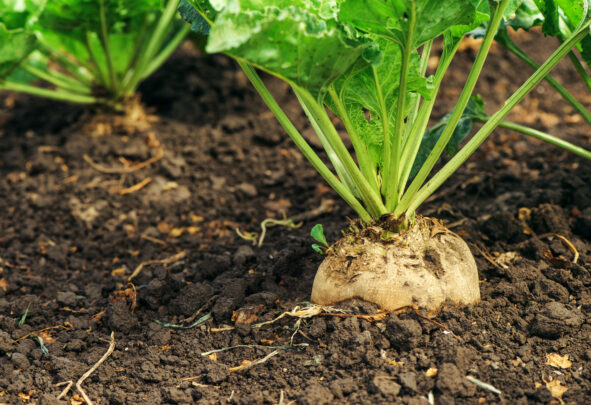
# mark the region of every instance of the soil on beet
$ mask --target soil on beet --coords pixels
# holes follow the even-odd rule
[[[483,302],[469,308],[445,308],[430,321],[423,312],[406,311],[375,318],[334,316],[284,317],[256,328],[254,324],[270,321],[295,308],[306,308],[316,267],[323,258],[311,249],[310,228],[322,222],[329,241],[335,241],[354,213],[342,203],[300,155],[232,62],[220,57],[202,57],[185,47],[142,87],[143,100],[158,118],[149,131],[91,138],[78,124],[89,115],[82,108],[21,96],[1,95],[0,117],[0,403],[74,404],[83,401],[75,386],[59,401],[65,382],[75,382],[105,354],[114,331],[115,351],[81,385],[91,400],[100,404],[191,403],[288,404],[362,404],[589,403],[591,392],[591,164],[561,150],[500,130],[422,208],[421,213],[439,218],[468,242],[478,263]],[[511,118],[560,135],[587,148],[591,147],[590,128],[544,83],[523,103]],[[478,88],[492,111],[527,75],[527,69],[500,49],[494,51]],[[446,113],[457,97],[475,52],[468,43],[446,81],[438,117]],[[234,232],[259,232],[262,220],[283,215],[303,219],[301,228],[271,227],[260,249]],[[318,146],[286,86],[269,78],[270,87],[306,135]],[[555,75],[590,107],[591,101],[567,63],[558,68]],[[548,55],[553,44],[534,33],[519,39],[536,55]],[[378,307],[354,300],[330,311],[341,314],[375,314]],[[549,355],[569,356],[561,369]],[[472,383],[467,375],[494,387],[492,391]],[[214,354],[202,354],[215,349],[228,349]],[[138,169],[133,163],[152,162]]]

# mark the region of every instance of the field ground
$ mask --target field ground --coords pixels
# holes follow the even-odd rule
[[[0,101],[0,404],[81,404],[81,393],[74,387],[59,401],[65,381],[75,382],[105,354],[114,331],[115,351],[80,385],[95,404],[191,403],[210,404],[376,404],[381,403],[428,404],[432,394],[436,404],[555,403],[584,404],[591,398],[591,164],[553,147],[500,129],[422,209],[421,214],[438,217],[470,244],[480,271],[482,303],[468,309],[447,308],[429,321],[422,312],[407,311],[378,317],[346,317],[329,314],[307,318],[290,316],[253,328],[299,306],[305,309],[320,256],[312,250],[309,232],[314,223],[323,223],[329,241],[335,241],[353,213],[333,193],[296,150],[233,63],[220,57],[204,58],[185,47],[141,88],[143,101],[155,116],[134,134],[121,135],[126,123],[116,127],[114,136],[103,135],[102,115],[54,102],[4,94]],[[554,133],[590,149],[591,131],[544,83],[512,114],[512,119]],[[478,88],[491,110],[508,96],[512,84],[526,80],[528,69],[498,48],[492,54]],[[444,84],[444,103],[436,108],[439,119],[457,97],[475,51],[467,44]],[[271,227],[261,248],[239,238],[234,229],[252,233],[266,217],[280,218],[282,214],[303,219],[301,228]],[[286,87],[269,78],[270,87],[308,137],[312,133]],[[530,33],[519,39],[534,55],[547,55],[555,43]],[[591,98],[579,87],[568,63],[554,72],[590,108]],[[347,314],[375,314],[378,308],[355,300],[339,307]],[[206,321],[187,329],[170,328],[157,322],[189,326],[206,315]],[[501,394],[479,386],[465,376],[494,386]],[[204,356],[203,351],[248,345]]]

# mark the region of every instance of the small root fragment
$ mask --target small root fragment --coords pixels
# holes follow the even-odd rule
[[[291,219],[286,218],[285,213],[283,215],[284,220],[279,220],[272,218],[268,218],[262,221],[260,225],[261,229],[260,235],[255,232],[243,232],[236,228],[235,230],[239,237],[245,240],[252,241],[254,246],[261,247],[264,241],[268,227],[277,226],[283,226],[292,229],[296,229],[302,226],[301,222],[297,224]]]
[[[111,339],[109,347],[106,353],[76,382],[76,387],[88,405],[93,405],[93,403],[82,388],[81,385],[113,352],[116,344],[114,336],[114,332],[111,332],[110,339]]]
[[[251,328],[256,329],[260,328],[263,326],[274,323],[287,316],[299,318],[310,318],[314,316],[318,315],[323,312],[323,307],[318,305],[310,304],[302,308],[303,307],[298,306],[294,307],[292,311],[288,311],[283,313],[277,317],[269,321],[264,322],[252,325]]]
[[[480,247],[476,244],[474,243],[470,243],[470,245],[476,249],[488,262],[492,264],[496,267],[500,269],[504,268],[498,263],[495,260],[485,249]]]
[[[63,382],[62,382],[55,384],[56,387],[60,387],[61,386],[66,385],[66,386],[62,391],[57,398],[58,401],[64,397],[70,390],[73,384],[73,381],[71,380]]]
[[[239,237],[245,240],[252,241],[254,246],[261,247],[263,244],[266,234],[268,228],[274,226],[283,226],[292,229],[296,229],[301,227],[304,221],[308,221],[333,210],[334,205],[334,201],[329,199],[323,199],[318,207],[312,210],[301,213],[290,218],[287,218],[285,212],[283,212],[283,219],[279,220],[272,218],[268,218],[262,221],[260,225],[261,229],[261,233],[253,232],[243,232],[236,228],[235,230]]]
[[[554,234],[554,235],[563,241],[573,253],[574,255],[572,262],[576,264],[580,256],[578,251],[574,245],[565,237],[559,234]]]
[[[140,190],[150,183],[153,179],[150,177],[148,177],[143,180],[142,181],[131,186],[126,188],[120,188],[116,187],[109,189],[109,193],[113,194],[126,195],[133,193]]]
[[[90,156],[86,154],[83,155],[83,159],[88,163],[96,170],[102,173],[109,174],[126,174],[134,172],[139,170],[156,162],[161,159],[164,155],[164,150],[161,146],[157,150],[155,155],[148,160],[127,166],[122,167],[118,168],[106,167],[94,162]]]
[[[266,349],[287,350],[296,349],[300,350],[309,346],[307,343],[303,343],[299,344],[293,344],[278,346],[256,345],[258,344],[248,345],[238,345],[226,347],[220,349],[216,349],[201,353],[200,355],[203,357],[207,357],[211,355],[228,351],[240,348],[257,349]]]
[[[128,282],[137,276],[145,266],[153,264],[162,264],[166,265],[174,263],[183,259],[186,255],[186,251],[182,251],[178,253],[165,259],[153,260],[146,261],[139,264],[128,278]]]
[[[73,329],[73,327],[69,324],[67,323],[63,325],[58,325],[44,328],[39,330],[32,331],[21,337],[16,339],[15,342],[18,342],[31,336],[32,335],[39,335],[46,331],[61,328],[68,330]]]
[[[276,355],[279,354],[279,350],[275,350],[264,357],[260,359],[250,362],[246,362],[238,366],[227,369],[231,372],[235,372],[242,371],[249,369],[257,365],[262,364],[266,362],[271,358]]]

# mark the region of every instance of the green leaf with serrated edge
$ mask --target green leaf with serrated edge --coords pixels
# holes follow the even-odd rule
[[[409,16],[413,7],[417,17],[414,32],[413,47],[417,48],[424,43],[441,35],[453,26],[462,25],[472,26],[476,17],[476,9],[474,5],[475,0],[411,0],[407,1],[399,0],[345,0],[341,5],[339,19],[343,22],[347,22],[362,31],[375,34],[404,45],[411,29]]]
[[[477,117],[486,117],[484,110],[484,102],[480,96],[472,96],[456,128],[453,133],[451,138],[445,149],[445,155],[452,157],[458,152],[460,143],[470,134]],[[440,120],[438,124],[426,131],[421,143],[420,148],[412,168],[410,176],[413,177],[417,174],[429,155],[431,151],[439,139],[445,126],[449,119],[451,114],[448,114]]]
[[[198,11],[197,7],[187,0],[182,0],[178,6],[178,10],[180,14],[184,21],[191,24],[191,30],[204,35],[209,34],[210,24],[205,17],[206,14],[205,11]],[[212,11],[211,19],[215,18],[214,12]]]
[[[400,48],[396,43],[380,38],[374,38],[380,49],[379,63],[370,64],[361,58],[349,72],[335,81],[334,87],[353,127],[363,142],[365,149],[376,168],[382,166],[383,153],[382,148],[384,138],[383,119],[388,123],[389,133],[393,135],[400,78],[402,56]],[[432,90],[428,80],[419,74],[420,57],[417,53],[413,51],[407,90],[410,94],[406,102],[409,109],[417,93],[426,98],[430,97]],[[339,116],[339,111],[331,100],[326,100],[329,107]],[[386,116],[383,115],[381,99],[386,107]]]
[[[336,14],[328,5],[332,4],[336,6],[339,2],[305,0],[293,1],[284,0],[265,3],[253,0],[240,0],[238,12],[233,8],[224,8],[217,14],[214,25],[211,29],[206,50],[211,53],[222,52],[246,61],[283,79],[307,90],[316,97],[320,97],[331,83],[347,71],[357,61],[369,44],[352,29],[340,23],[334,18]]]
[[[312,228],[310,233],[313,239],[322,244],[325,246],[328,246],[328,243],[324,235],[323,228],[322,224],[317,224]]]

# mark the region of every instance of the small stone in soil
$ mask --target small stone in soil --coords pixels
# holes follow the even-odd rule
[[[19,369],[24,370],[28,369],[30,365],[29,361],[26,356],[21,353],[12,353],[11,359],[12,363]]]
[[[391,343],[395,346],[407,349],[415,347],[418,339],[422,336],[422,327],[418,322],[412,319],[400,319],[395,316],[391,316],[386,323],[387,326],[386,333]]]
[[[546,304],[541,312],[536,315],[531,325],[530,332],[534,335],[545,338],[556,339],[560,337],[566,332],[572,329],[580,327],[584,320],[584,316],[577,310],[569,310],[564,304],[557,302],[551,302]]]
[[[464,379],[457,367],[451,363],[445,363],[440,366],[436,385],[439,390],[444,393],[448,392],[454,396],[461,396],[466,397],[474,395],[476,390],[476,386]]]
[[[258,194],[256,187],[253,184],[249,183],[241,183],[236,187],[238,191],[239,191],[245,194],[246,196],[251,197],[256,197]]]
[[[541,204],[539,207],[535,208],[531,211],[531,225],[533,229],[537,234],[554,233],[558,233],[566,236],[570,234],[569,221],[565,216],[562,208],[553,204]]]
[[[383,395],[387,397],[396,396],[400,393],[401,385],[392,380],[392,377],[382,373],[378,373],[373,377],[371,386],[375,392],[379,392]]]
[[[173,313],[189,316],[199,309],[210,299],[213,294],[213,289],[209,283],[194,283],[183,287],[176,298],[171,301],[170,309]]]
[[[301,395],[298,402],[304,405],[323,405],[332,403],[334,396],[331,391],[327,388],[323,386],[318,383],[312,383],[307,387]]]
[[[68,291],[70,292],[58,292],[57,295],[57,302],[62,305],[67,306],[75,306],[78,301],[76,294],[74,292]]]
[[[187,404],[192,403],[192,397],[190,393],[177,388],[171,387],[169,388],[162,388],[162,396],[172,403],[177,404]]]
[[[243,245],[238,248],[233,257],[233,263],[237,266],[241,266],[257,256],[254,251],[249,245]]]
[[[254,305],[261,304],[267,306],[274,304],[278,297],[276,293],[264,291],[263,292],[252,294],[245,298],[245,304]]]
[[[205,370],[206,378],[208,382],[215,385],[220,383],[226,379],[228,375],[228,373],[225,367],[221,365],[216,363],[206,365]]]
[[[3,331],[0,330],[0,353],[10,353],[14,348],[14,341],[7,332]]]
[[[107,317],[109,326],[114,330],[124,333],[129,333],[137,326],[138,322],[137,316],[130,311],[126,302],[122,301],[117,301],[107,307]]]
[[[213,316],[217,321],[221,321],[227,318],[229,318],[236,305],[233,299],[225,297],[219,297],[216,301],[212,309]]]
[[[416,375],[413,373],[400,373],[398,376],[400,382],[403,387],[411,393],[414,393],[417,389]]]

